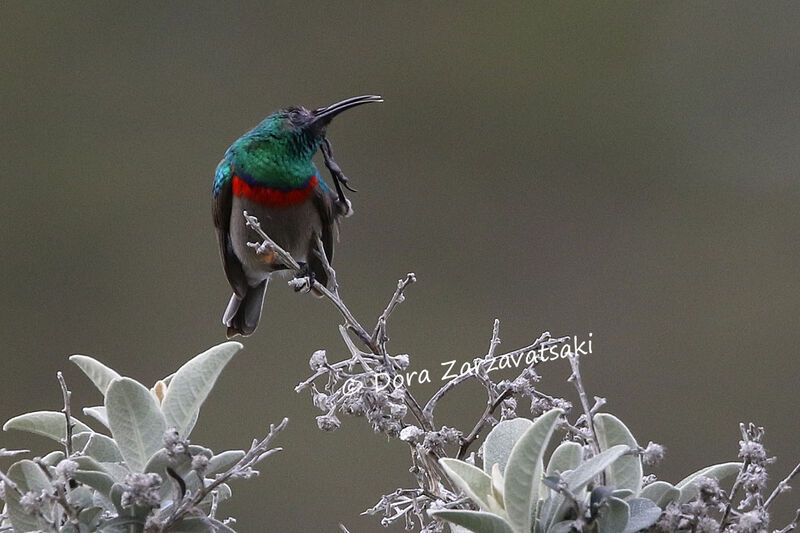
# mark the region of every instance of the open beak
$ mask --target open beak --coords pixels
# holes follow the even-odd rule
[[[374,95],[363,95],[346,99],[326,107],[316,109],[312,111],[313,119],[312,123],[316,123],[320,121],[327,125],[334,117],[343,111],[364,104],[376,102],[383,102],[382,96]]]

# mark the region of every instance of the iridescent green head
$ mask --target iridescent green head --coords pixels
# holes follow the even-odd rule
[[[333,118],[341,112],[366,103],[382,102],[381,97],[374,95],[365,95],[347,99],[328,106],[312,110],[294,106],[277,111],[269,116],[233,144],[226,155],[226,159],[236,168],[236,172],[248,175],[254,180],[274,187],[293,188],[298,186],[317,171],[311,159],[325,139],[326,129]]]

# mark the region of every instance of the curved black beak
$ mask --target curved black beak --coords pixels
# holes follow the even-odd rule
[[[346,99],[328,106],[316,109],[311,112],[313,116],[312,123],[316,123],[321,121],[325,124],[329,123],[333,117],[345,110],[364,104],[376,102],[375,103],[383,102],[382,97],[377,95],[363,95]]]

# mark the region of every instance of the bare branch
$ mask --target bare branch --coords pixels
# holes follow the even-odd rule
[[[72,437],[74,425],[71,414],[71,393],[68,389],[62,374],[59,370],[57,373],[57,378],[61,387],[63,396],[64,406],[62,411],[65,415],[66,421],[66,428],[64,444],[67,458],[72,457]]]

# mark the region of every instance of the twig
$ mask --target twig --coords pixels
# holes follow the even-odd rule
[[[539,338],[530,345],[489,359],[483,358],[481,364],[487,364],[494,360],[498,360],[507,357],[511,359],[521,354],[525,354],[538,349],[565,342],[570,339],[568,337],[552,338],[549,332],[543,332]],[[459,384],[475,376],[474,371],[467,372],[459,375],[448,382],[433,395],[427,403],[423,411],[427,415],[431,414],[442,397]],[[534,367],[539,361],[534,361],[528,368]]]
[[[268,456],[282,450],[281,448],[269,448],[271,440],[287,425],[289,419],[285,418],[276,426],[271,423],[269,432],[265,438],[259,442],[255,441],[244,457],[224,473],[218,474],[212,482],[195,493],[187,496],[178,504],[173,512],[161,525],[161,530],[165,531],[186,515],[192,513],[205,497],[231,478],[239,476],[250,469],[259,462]]]
[[[21,497],[23,494],[16,483],[12,480],[0,469],[0,481],[2,481],[7,489],[10,489],[14,491]]]
[[[587,395],[583,385],[579,367],[579,355],[575,354],[568,357],[572,371],[572,374],[568,380],[572,382],[576,388],[584,411],[587,425],[591,437],[589,442],[596,456],[600,453],[600,448],[594,426],[592,414],[592,410],[589,405]]]
[[[274,253],[279,261],[288,268],[295,272],[301,272],[301,267],[291,255],[273,241],[263,230],[257,218],[244,211],[243,213],[247,226],[251,227],[263,240],[263,243],[248,243],[248,246],[255,249],[256,253],[262,254],[268,252]],[[372,348],[371,339],[364,328],[355,318],[339,297],[324,286],[315,280],[312,283],[312,287],[331,301],[337,308],[345,319],[347,325],[359,338],[363,342]]]
[[[62,372],[58,371],[57,374],[57,378],[61,386],[64,404],[64,407],[62,411],[65,415],[66,421],[66,437],[64,444],[67,458],[72,457],[72,437],[74,425],[72,420],[70,403],[71,397],[71,391],[69,391],[65,382]]]
[[[787,533],[792,530],[796,528],[800,522],[800,509],[797,509],[794,517],[792,521],[786,526],[780,530],[776,530],[775,533]]]
[[[339,288],[336,273],[330,264],[325,251],[324,245],[319,235],[315,232],[316,248],[314,252],[323,264],[323,266],[328,274],[330,282],[332,287],[332,291],[335,295],[339,296]]]
[[[794,476],[800,472],[800,463],[798,463],[786,478],[779,483],[770,495],[763,505],[764,509],[767,509],[768,507],[776,497],[779,493],[789,489],[789,483]]]
[[[384,337],[386,333],[386,322],[396,306],[404,301],[404,291],[409,285],[416,282],[416,277],[414,273],[408,273],[405,278],[398,281],[397,287],[387,306],[379,318],[371,336],[372,343],[379,343],[379,337]]]
[[[468,436],[462,440],[457,457],[458,459],[462,459],[466,456],[468,449],[488,422],[489,419],[497,408],[502,404],[502,402],[512,394],[512,389],[508,388],[502,393],[498,397],[494,402],[489,401],[482,415]]]
[[[28,450],[7,450],[4,448],[0,448],[0,458],[13,457],[19,455],[25,454],[31,452]]]
[[[495,318],[493,325],[492,337],[490,341],[490,345],[487,354],[486,358],[489,359],[493,358],[497,347],[502,343],[499,337],[499,331],[500,323],[499,319]]]
[[[337,294],[315,280],[311,280],[311,287],[320,293],[335,305],[345,320],[347,328],[351,331],[376,355],[380,355],[381,351],[378,344],[373,341],[372,337],[358,321]],[[263,230],[258,219],[244,211],[243,215],[247,225],[251,228],[263,239],[263,243],[248,243],[249,246],[255,249],[256,253],[264,253],[268,251],[274,253],[280,262],[293,271],[300,272],[300,266],[291,255],[274,242]],[[425,417],[420,406],[410,393],[405,389],[405,400],[407,405],[422,426],[429,430],[433,429],[432,424]],[[409,275],[413,278],[413,274]]]
[[[737,492],[742,483],[743,474],[748,468],[751,462],[749,458],[745,458],[741,465],[735,481],[730,493],[723,515],[720,521],[720,529],[724,530],[731,512],[733,503]],[[740,431],[744,442],[750,439],[743,423],[740,423]]]

